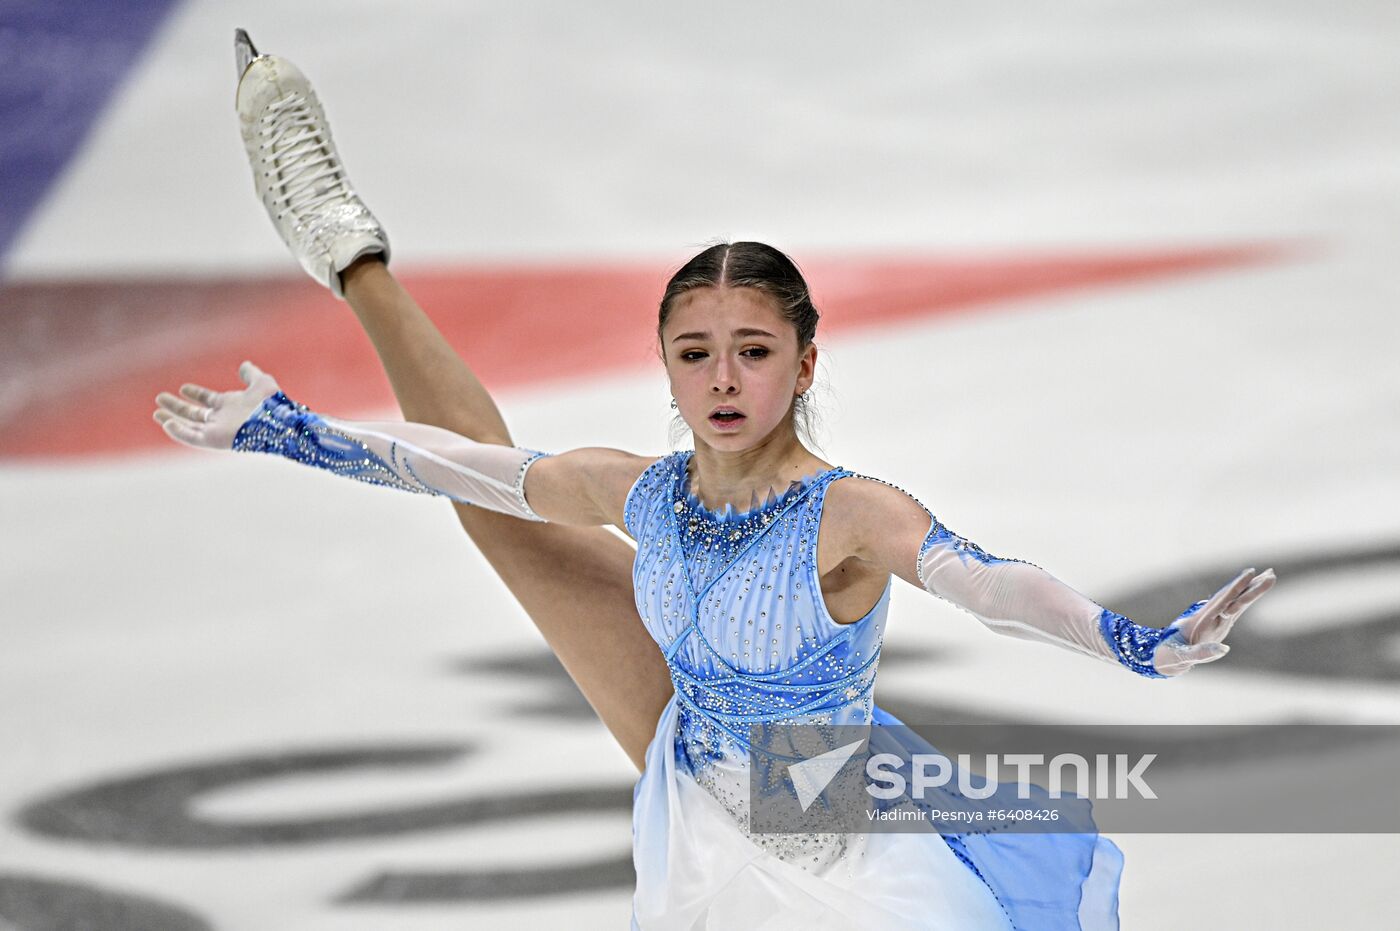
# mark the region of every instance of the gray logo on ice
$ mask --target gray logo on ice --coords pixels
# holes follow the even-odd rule
[[[802,809],[805,813],[812,803],[825,789],[858,748],[864,743],[862,739],[789,766],[788,773]]]

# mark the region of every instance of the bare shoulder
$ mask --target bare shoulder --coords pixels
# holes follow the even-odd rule
[[[622,513],[627,495],[639,477],[657,459],[617,449],[602,447],[585,447],[543,458],[531,466],[528,493],[536,511],[557,522],[593,525],[608,523],[622,526]]]
[[[908,493],[886,482],[860,475],[852,475],[833,482],[827,490],[823,521],[829,528],[842,550],[858,558],[885,564],[888,557],[885,551],[892,542],[926,534],[931,520],[930,513]]]
[[[537,514],[559,524],[594,526],[604,524],[622,525],[622,511],[631,487],[656,458],[604,447],[585,447],[538,459],[532,463],[525,477],[525,494]]]
[[[850,475],[833,482],[827,492],[825,508],[840,522],[874,523],[913,522],[928,525],[930,513],[913,497],[898,487],[878,479],[860,475]]]
[[[613,490],[620,489],[624,496],[645,470],[660,457],[639,455],[619,449],[600,447],[585,447],[561,455],[575,459],[578,466],[596,483],[596,487]]]

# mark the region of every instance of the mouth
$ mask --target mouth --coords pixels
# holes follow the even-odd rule
[[[732,430],[741,425],[746,419],[745,415],[732,407],[720,407],[711,412],[708,421],[714,428],[722,430]]]

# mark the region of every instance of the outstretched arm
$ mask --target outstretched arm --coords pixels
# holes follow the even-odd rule
[[[239,368],[246,387],[239,391],[219,392],[197,385],[182,385],[180,398],[165,392],[158,396],[155,418],[172,438],[188,445],[204,448],[271,453],[358,480],[411,492],[438,495],[524,519],[581,525],[620,524],[625,493],[649,461],[615,450],[581,449],[553,457],[537,451],[475,441],[439,427],[418,423],[350,421],[318,414],[286,397],[273,378],[248,361]]]
[[[1032,563],[991,555],[971,541],[950,530],[913,498],[892,486],[866,480],[855,493],[861,500],[862,520],[849,526],[853,553],[970,612],[996,633],[1048,643],[1125,667],[1144,676],[1159,678],[1179,675],[1195,664],[1219,659],[1229,650],[1222,640],[1243,611],[1275,584],[1274,572],[1246,569],[1208,600],[1195,602],[1165,628],[1143,626],[1098,604]]]

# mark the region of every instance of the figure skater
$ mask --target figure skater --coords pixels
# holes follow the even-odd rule
[[[656,458],[596,447],[550,455],[512,445],[490,397],[387,272],[388,244],[381,228],[348,185],[321,109],[306,79],[286,60],[258,54],[241,36],[238,107],[259,193],[284,239],[312,275],[349,301],[375,342],[407,416],[421,409],[424,422],[354,422],[317,414],[292,400],[251,362],[240,366],[244,389],[222,392],[191,384],[159,396],[155,418],[172,438],[195,447],[273,453],[366,482],[452,499],[465,527],[522,603],[629,755],[646,739],[634,802],[634,928],[1115,928],[1121,853],[1099,835],[758,835],[747,830],[748,726],[755,723],[898,724],[872,700],[893,575],[964,608],[996,632],[1049,642],[1151,677],[1172,677],[1224,655],[1230,626],[1274,581],[1272,571],[1245,570],[1207,601],[1196,602],[1165,628],[1144,627],[1095,603],[1031,563],[991,555],[949,529],[902,489],[824,462],[803,445],[796,426],[815,370],[817,312],[800,272],[783,253],[757,242],[707,248],[674,274],[659,303],[658,334],[676,408],[693,433],[694,449]],[[635,554],[601,526],[620,526],[638,544]],[[465,399],[451,406],[433,398],[456,391]]]

